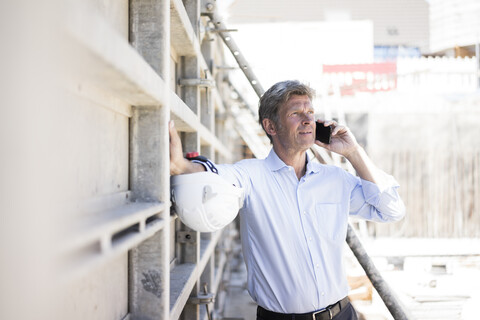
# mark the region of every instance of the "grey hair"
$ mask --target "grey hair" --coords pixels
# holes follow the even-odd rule
[[[311,101],[315,95],[314,89],[296,80],[287,80],[275,84],[264,93],[260,99],[259,104],[259,122],[265,132],[272,143],[272,138],[266,131],[263,125],[263,119],[271,119],[276,126],[279,122],[279,116],[278,111],[289,99],[293,95],[307,95]]]

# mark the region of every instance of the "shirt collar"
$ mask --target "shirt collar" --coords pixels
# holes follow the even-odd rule
[[[287,166],[278,156],[275,152],[273,148],[272,147],[269,154],[265,160],[267,165],[270,169],[272,171],[277,171]],[[306,157],[307,161],[306,172],[307,174],[316,173],[320,170],[320,167],[311,161],[309,156],[307,152]]]
[[[270,169],[272,171],[277,171],[287,166],[278,156],[275,152],[273,148],[272,147],[269,154],[265,160],[267,165]]]
[[[319,163],[314,163],[314,162],[310,160],[309,154],[307,152],[307,159],[306,174],[319,173],[321,166],[317,164]]]

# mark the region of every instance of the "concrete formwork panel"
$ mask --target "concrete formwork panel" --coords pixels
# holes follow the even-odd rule
[[[96,269],[70,283],[66,297],[64,297],[62,319],[80,320],[89,319],[122,319],[128,314],[128,256],[125,254]]]

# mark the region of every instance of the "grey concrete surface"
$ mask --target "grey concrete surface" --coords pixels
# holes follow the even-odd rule
[[[256,320],[256,310],[257,306],[248,293],[246,284],[247,278],[247,273],[245,264],[244,264],[242,256],[240,255],[232,271],[230,280],[227,291],[223,320],[238,320],[242,319],[247,320]]]

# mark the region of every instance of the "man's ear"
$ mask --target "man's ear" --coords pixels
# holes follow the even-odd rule
[[[262,120],[262,123],[265,130],[270,136],[276,135],[276,130],[275,123],[270,119],[266,118]]]

